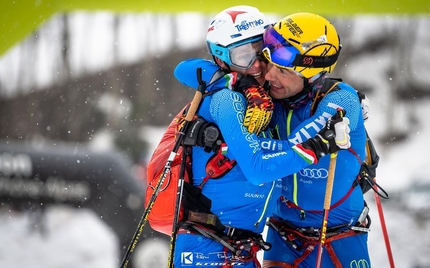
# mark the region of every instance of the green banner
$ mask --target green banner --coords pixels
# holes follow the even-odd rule
[[[365,14],[375,14],[393,16],[402,15],[430,15],[430,1],[416,0],[409,1],[391,0],[319,0],[308,1],[304,0],[249,0],[245,1],[233,0],[186,0],[182,1],[178,0],[0,0],[0,56],[37,28],[54,14],[59,12],[94,11],[133,12],[161,12],[166,13],[189,12],[200,12],[214,14],[230,6],[245,4],[257,7],[263,12],[285,15],[297,12],[311,12],[326,16],[353,16]]]

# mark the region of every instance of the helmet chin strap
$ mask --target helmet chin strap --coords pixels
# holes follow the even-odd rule
[[[226,67],[229,72],[232,72],[231,67],[230,69],[229,63],[228,65],[225,61],[224,63]]]
[[[321,88],[322,87],[327,76],[326,77],[326,73],[328,72],[325,71],[321,72],[306,80],[310,91],[315,91]]]
[[[217,66],[218,65],[220,68],[224,69],[229,70],[227,71],[232,72],[231,68],[230,68],[229,64],[228,64],[224,61],[223,61],[219,58],[213,55],[212,54],[213,60]],[[217,60],[217,59],[222,62],[224,63],[225,67],[226,68],[224,68],[221,66],[220,65]]]
[[[296,109],[301,106],[305,104],[314,97],[315,93],[315,91],[323,86],[325,78],[326,78],[326,71],[319,73],[310,78],[304,78],[304,86],[302,90],[300,92],[293,96],[288,98],[282,99],[282,104],[288,109]]]

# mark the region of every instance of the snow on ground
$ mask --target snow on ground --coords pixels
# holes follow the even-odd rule
[[[109,227],[92,211],[88,209],[76,209],[58,205],[47,209],[43,215],[38,215],[38,213],[14,211],[4,207],[0,210],[0,267],[19,268],[98,268],[111,268],[118,267],[117,262],[118,254],[117,237]]]

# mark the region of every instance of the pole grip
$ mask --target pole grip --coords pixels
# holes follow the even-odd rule
[[[185,121],[191,122],[193,119],[200,105],[201,101],[203,97],[203,93],[205,92],[206,88],[206,83],[202,78],[202,68],[197,68],[196,73],[197,78],[198,82],[199,83],[198,88],[195,94],[185,118]]]
[[[324,208],[325,210],[329,210],[330,208],[331,199],[333,190],[334,178],[337,159],[337,152],[335,153],[331,153],[330,156],[330,161],[329,166],[328,177],[326,185],[325,197],[324,202]]]
[[[186,115],[185,120],[185,121],[190,122],[193,120],[194,116],[196,113],[203,96],[201,92],[197,90],[192,101],[189,109]]]

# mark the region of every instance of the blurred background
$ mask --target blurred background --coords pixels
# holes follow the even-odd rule
[[[165,129],[173,117],[194,95],[193,90],[183,86],[173,77],[173,70],[180,61],[193,57],[210,58],[205,47],[206,28],[214,15],[226,7],[243,3],[236,1],[218,1],[216,5],[203,0],[184,3],[169,1],[80,1],[5,1],[1,2],[0,48],[0,229],[0,267],[118,267],[142,215],[146,184],[146,164]],[[430,121],[427,117],[430,112],[430,32],[430,1],[384,1],[376,3],[364,1],[346,2],[275,1],[263,4],[257,1],[248,1],[244,4],[257,6],[273,23],[290,13],[302,11],[318,13],[328,18],[337,28],[343,46],[340,58],[332,77],[339,77],[370,97],[371,107],[367,128],[381,158],[377,174],[378,183],[390,194],[390,199],[382,201],[394,259],[397,267],[430,267],[430,239],[422,235],[430,231],[430,160],[426,155],[429,149]],[[169,239],[146,226],[130,265],[134,267],[166,267]],[[367,193],[366,198],[370,206],[373,223],[369,238],[373,267],[389,267],[380,221],[372,193]]]

